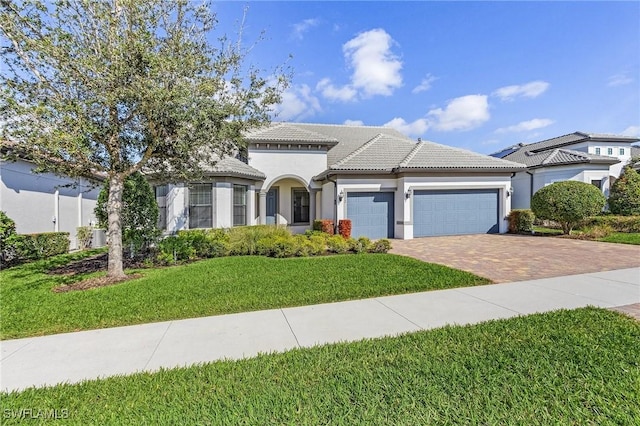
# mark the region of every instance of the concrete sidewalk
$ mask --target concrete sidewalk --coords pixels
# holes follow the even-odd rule
[[[264,353],[342,341],[351,341],[435,328],[450,324],[467,324],[565,308],[576,308],[590,305],[609,308],[640,302],[640,267],[611,271],[519,282],[444,290],[300,307],[207,317],[4,341],[0,342],[1,352],[0,390],[8,391],[67,382],[72,383],[95,378],[129,374],[140,371],[150,371],[224,359],[238,359]]]

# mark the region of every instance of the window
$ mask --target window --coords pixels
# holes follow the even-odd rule
[[[208,183],[209,184],[194,184],[189,187],[189,229],[202,228],[212,228],[212,184]]]
[[[613,148],[607,148],[607,155],[613,155]]]
[[[247,187],[242,185],[233,185],[233,226],[241,226],[246,225],[247,197]]]
[[[304,223],[309,223],[309,209],[310,199],[308,191],[305,189],[293,189],[292,192],[293,214],[293,224]]]
[[[625,151],[624,148],[620,148],[619,151],[619,155],[625,155]]]
[[[164,231],[167,227],[166,206],[166,202],[165,198],[167,194],[168,187],[166,184],[161,186],[155,186],[154,188],[155,196],[159,211],[158,222],[157,227]]]
[[[597,187],[597,188],[601,190],[602,188],[602,180],[591,180],[591,184]]]
[[[600,155],[601,153],[601,149],[598,147],[595,148],[595,153],[596,155]]]

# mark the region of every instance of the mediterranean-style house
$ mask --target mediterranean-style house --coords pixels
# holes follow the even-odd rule
[[[495,157],[524,164],[528,167],[516,173],[512,180],[514,194],[512,204],[513,209],[525,209],[530,207],[531,198],[536,191],[545,186],[558,181],[575,180],[595,185],[603,191],[604,195],[608,197],[610,185],[619,177],[622,170],[632,156],[632,144],[640,140],[640,138],[627,136],[579,132],[569,134],[529,144],[518,144],[491,155]]]
[[[227,156],[207,170],[206,177],[198,182],[181,182],[156,186],[156,195],[161,211],[161,227],[169,234],[183,229],[216,228],[260,224],[286,224],[295,234],[309,229],[315,219],[352,220],[352,236],[408,239],[424,236],[507,232],[506,218],[511,208],[513,175],[526,169],[523,164],[425,141],[413,141],[392,128],[358,126],[295,123],[274,123],[245,134],[247,145],[245,161]]]

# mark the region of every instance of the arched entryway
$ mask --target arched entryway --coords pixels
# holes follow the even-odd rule
[[[268,183],[260,191],[258,197],[259,214],[258,223],[263,224],[269,224],[286,225],[301,230],[308,229],[315,219],[316,209],[316,198],[317,190],[309,188],[309,184],[298,176],[292,175],[285,175],[277,178]]]

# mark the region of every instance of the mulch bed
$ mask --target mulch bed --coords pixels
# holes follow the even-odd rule
[[[65,275],[72,276],[78,274],[92,273],[107,270],[108,262],[108,255],[105,253],[74,262],[49,270],[48,273],[54,275]],[[53,288],[54,292],[59,293],[73,291],[78,291],[108,286],[124,282],[133,279],[141,277],[141,274],[131,274],[124,278],[117,279],[105,276],[99,277],[94,277],[67,285],[63,285]],[[138,259],[124,258],[123,260],[124,268],[141,268],[145,266]]]

